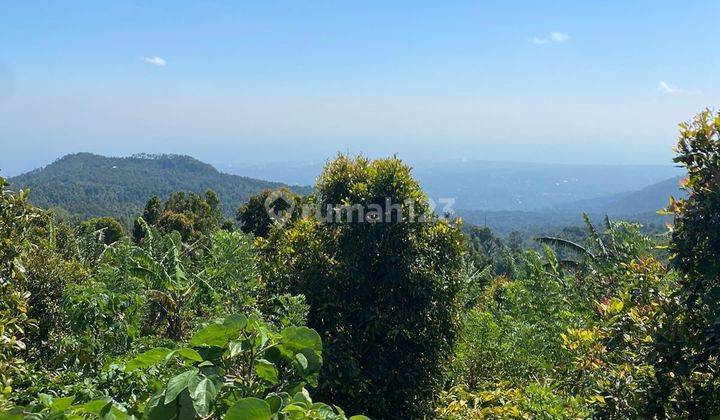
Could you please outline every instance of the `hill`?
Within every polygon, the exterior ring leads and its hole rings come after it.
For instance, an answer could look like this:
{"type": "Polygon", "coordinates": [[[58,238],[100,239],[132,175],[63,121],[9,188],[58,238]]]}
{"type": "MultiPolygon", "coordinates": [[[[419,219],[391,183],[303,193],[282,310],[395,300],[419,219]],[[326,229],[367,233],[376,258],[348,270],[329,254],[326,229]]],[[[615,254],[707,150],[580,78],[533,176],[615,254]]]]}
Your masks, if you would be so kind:
{"type": "MultiPolygon", "coordinates": [[[[13,188],[31,188],[31,202],[41,207],[57,209],[59,214],[84,218],[98,216],[112,216],[120,219],[123,224],[130,225],[136,216],[140,214],[147,200],[156,195],[165,199],[170,192],[181,190],[201,193],[208,189],[216,190],[226,214],[232,215],[237,207],[243,203],[252,195],[268,188],[275,189],[287,185],[280,183],[221,173],[212,166],[188,156],[172,155],[136,155],[129,157],[106,157],[88,153],[78,153],[65,156],[45,167],[8,179],[13,188]]],[[[310,187],[292,187],[298,193],[308,193],[310,187]]]]}
{"type": "Polygon", "coordinates": [[[498,211],[459,209],[458,214],[471,224],[487,226],[500,235],[505,235],[514,230],[522,232],[529,236],[551,233],[565,227],[582,225],[582,213],[588,213],[593,221],[600,222],[606,214],[613,219],[620,219],[642,223],[648,231],[662,230],[664,225],[671,218],[656,213],[667,205],[669,197],[684,198],[686,193],[678,187],[681,177],[673,177],[635,191],[613,194],[593,199],[580,200],[559,206],[532,211],[502,210],[498,211]]]}
{"type": "Polygon", "coordinates": [[[623,216],[641,213],[654,212],[666,206],[670,196],[677,198],[685,197],[686,193],[680,188],[680,181],[683,177],[677,176],[651,185],[636,191],[615,194],[595,199],[582,200],[563,206],[564,210],[571,210],[573,209],[588,212],[601,212],[606,213],[612,216],[623,216]]]}

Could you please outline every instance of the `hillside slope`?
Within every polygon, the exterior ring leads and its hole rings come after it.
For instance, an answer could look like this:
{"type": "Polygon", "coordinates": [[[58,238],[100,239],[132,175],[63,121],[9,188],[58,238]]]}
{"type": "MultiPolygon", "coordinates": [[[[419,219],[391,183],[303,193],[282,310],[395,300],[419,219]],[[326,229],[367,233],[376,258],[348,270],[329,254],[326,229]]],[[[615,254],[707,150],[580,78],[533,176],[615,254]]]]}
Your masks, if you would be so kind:
{"type": "MultiPolygon", "coordinates": [[[[221,173],[212,166],[188,156],[170,155],[137,155],[130,157],[107,157],[86,153],[78,153],[65,156],[45,167],[8,179],[13,188],[31,188],[31,202],[41,207],[56,208],[58,212],[84,218],[96,216],[111,216],[119,218],[125,225],[131,224],[135,217],[140,214],[146,201],[156,195],[165,198],[172,191],[188,191],[202,193],[207,189],[216,190],[226,214],[232,215],[237,207],[243,203],[252,195],[268,188],[275,189],[286,185],[279,183],[221,173]]],[[[304,193],[309,192],[309,187],[293,187],[297,192],[304,193]]]]}
{"type": "Polygon", "coordinates": [[[593,221],[600,222],[606,214],[612,219],[621,219],[641,223],[650,231],[662,230],[665,223],[672,221],[671,217],[658,214],[657,211],[667,206],[669,197],[683,198],[687,195],[679,186],[681,177],[673,177],[635,191],[608,195],[600,198],[581,200],[555,207],[532,211],[524,211],[502,210],[498,211],[459,209],[458,214],[471,224],[487,226],[500,235],[505,235],[514,230],[520,231],[530,236],[552,232],[567,226],[578,226],[583,224],[582,213],[587,213],[593,221]]]}
{"type": "Polygon", "coordinates": [[[686,194],[680,187],[680,181],[683,177],[677,176],[648,186],[639,190],[606,196],[600,198],[577,201],[561,207],[565,210],[578,210],[588,212],[599,212],[608,214],[612,216],[619,216],[632,215],[640,213],[656,212],[658,210],[667,206],[669,197],[684,198],[686,194]]]}

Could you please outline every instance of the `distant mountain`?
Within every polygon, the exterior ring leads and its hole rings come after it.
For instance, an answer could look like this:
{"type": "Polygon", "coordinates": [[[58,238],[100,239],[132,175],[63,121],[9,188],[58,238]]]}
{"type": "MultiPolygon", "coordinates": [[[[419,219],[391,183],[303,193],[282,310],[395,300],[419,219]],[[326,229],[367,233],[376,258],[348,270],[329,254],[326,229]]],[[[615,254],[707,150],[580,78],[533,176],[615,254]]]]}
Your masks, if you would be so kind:
{"type": "MultiPolygon", "coordinates": [[[[189,191],[199,193],[211,188],[217,192],[225,212],[230,215],[253,194],[268,188],[276,189],[286,184],[221,173],[212,166],[188,156],[172,155],[135,155],[131,157],[107,157],[86,153],[78,153],[65,156],[45,167],[8,179],[13,188],[31,188],[30,200],[36,205],[47,208],[56,208],[59,212],[84,218],[96,216],[113,216],[119,218],[125,225],[131,224],[135,217],[140,214],[147,200],[156,195],[165,198],[172,191],[189,191]]],[[[310,192],[310,187],[291,187],[299,193],[310,192]]]]}
{"type": "Polygon", "coordinates": [[[578,210],[588,212],[599,212],[614,216],[618,216],[633,215],[643,213],[654,212],[667,206],[669,197],[682,198],[686,197],[686,192],[680,188],[680,184],[681,176],[677,176],[646,187],[636,191],[621,193],[598,198],[578,201],[562,206],[563,210],[578,210]]]}
{"type": "MultiPolygon", "coordinates": [[[[670,165],[577,165],[510,162],[496,162],[475,160],[463,161],[458,160],[438,162],[408,162],[413,168],[413,173],[428,196],[436,201],[441,198],[455,198],[455,208],[478,210],[493,210],[534,211],[567,205],[581,200],[600,199],[613,195],[637,190],[680,174],[680,169],[670,165]]],[[[229,172],[289,183],[312,184],[323,168],[322,162],[276,162],[272,163],[221,164],[220,167],[229,172]]]]}
{"type": "Polygon", "coordinates": [[[658,214],[657,211],[667,206],[669,197],[684,198],[687,194],[678,186],[682,177],[678,176],[661,181],[636,191],[614,194],[593,199],[581,200],[554,207],[533,211],[498,211],[476,210],[458,210],[458,214],[471,224],[487,226],[500,235],[505,235],[514,230],[520,231],[530,235],[546,234],[568,226],[583,225],[582,213],[588,213],[593,221],[600,222],[605,215],[613,219],[619,219],[641,223],[650,231],[661,230],[666,222],[670,221],[671,217],[658,214]]]}

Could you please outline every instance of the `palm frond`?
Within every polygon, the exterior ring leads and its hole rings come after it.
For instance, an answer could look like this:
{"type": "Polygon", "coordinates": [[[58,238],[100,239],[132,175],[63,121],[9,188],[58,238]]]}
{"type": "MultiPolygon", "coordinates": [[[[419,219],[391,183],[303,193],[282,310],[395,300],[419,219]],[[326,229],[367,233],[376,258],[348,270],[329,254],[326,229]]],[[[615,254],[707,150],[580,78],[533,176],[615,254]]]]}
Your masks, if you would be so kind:
{"type": "Polygon", "coordinates": [[[535,241],[541,244],[547,245],[557,249],[562,249],[578,254],[582,255],[586,255],[593,259],[595,258],[595,255],[589,250],[581,245],[569,240],[557,237],[543,236],[545,237],[538,237],[534,238],[535,241]]]}
{"type": "Polygon", "coordinates": [[[606,214],[604,217],[604,221],[606,230],[610,230],[612,228],[612,224],[610,220],[608,215],[606,214]]]}
{"type": "Polygon", "coordinates": [[[589,235],[593,242],[595,242],[598,246],[600,248],[601,254],[604,258],[608,256],[607,250],[603,241],[600,235],[592,224],[587,213],[583,213],[583,219],[585,223],[589,233],[589,235]]]}

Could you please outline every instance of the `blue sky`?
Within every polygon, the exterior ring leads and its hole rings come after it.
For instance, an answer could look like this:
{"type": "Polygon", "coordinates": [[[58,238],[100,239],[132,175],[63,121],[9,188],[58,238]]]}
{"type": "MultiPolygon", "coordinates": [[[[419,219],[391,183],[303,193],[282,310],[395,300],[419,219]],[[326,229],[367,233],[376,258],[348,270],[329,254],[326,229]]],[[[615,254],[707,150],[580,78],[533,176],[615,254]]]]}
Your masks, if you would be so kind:
{"type": "Polygon", "coordinates": [[[142,152],[187,153],[213,163],[253,161],[323,160],[339,151],[361,152],[374,156],[396,153],[410,160],[468,159],[590,163],[670,163],[678,123],[704,107],[716,107],[720,98],[718,31],[720,2],[622,1],[498,1],[381,1],[135,2],[45,2],[0,0],[0,168],[6,175],[44,164],[68,152],[87,151],[118,156],[142,152]]]}

